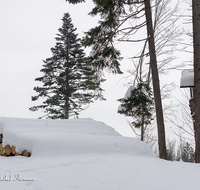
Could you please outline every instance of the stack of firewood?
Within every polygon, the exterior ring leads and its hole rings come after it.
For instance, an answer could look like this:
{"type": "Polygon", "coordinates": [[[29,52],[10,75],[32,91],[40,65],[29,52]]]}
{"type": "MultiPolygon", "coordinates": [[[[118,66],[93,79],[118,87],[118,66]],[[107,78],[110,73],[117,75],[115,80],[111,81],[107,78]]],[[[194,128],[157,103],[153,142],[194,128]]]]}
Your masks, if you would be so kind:
{"type": "MultiPolygon", "coordinates": [[[[20,154],[16,152],[16,147],[14,146],[10,147],[10,145],[6,145],[4,148],[2,144],[3,135],[1,133],[0,135],[0,155],[3,156],[7,157],[10,156],[16,156],[20,155],[20,154]]],[[[30,153],[26,150],[24,150],[21,155],[23,156],[30,157],[30,153]]]]}

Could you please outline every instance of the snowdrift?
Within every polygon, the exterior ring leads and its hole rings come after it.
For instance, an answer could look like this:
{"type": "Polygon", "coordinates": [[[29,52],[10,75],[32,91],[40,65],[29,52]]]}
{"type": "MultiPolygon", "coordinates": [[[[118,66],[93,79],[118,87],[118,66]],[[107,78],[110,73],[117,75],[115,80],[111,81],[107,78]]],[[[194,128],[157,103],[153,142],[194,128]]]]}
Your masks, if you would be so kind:
{"type": "Polygon", "coordinates": [[[64,156],[79,154],[109,154],[114,153],[129,154],[137,156],[154,156],[149,146],[133,138],[123,137],[112,128],[101,122],[98,122],[88,118],[86,119],[55,120],[24,119],[10,118],[0,118],[0,134],[3,134],[3,146],[8,145],[16,147],[16,151],[20,153],[24,150],[26,150],[31,153],[32,157],[64,156]]]}
{"type": "Polygon", "coordinates": [[[171,162],[159,159],[152,153],[149,146],[136,139],[123,137],[112,128],[101,122],[98,122],[91,119],[59,120],[16,119],[14,118],[0,118],[0,134],[3,133],[3,143],[16,146],[18,152],[26,149],[32,153],[31,157],[27,158],[22,156],[6,157],[0,156],[0,162],[1,166],[0,175],[0,185],[1,189],[34,190],[69,190],[73,189],[80,190],[149,190],[160,190],[179,189],[184,190],[193,189],[197,189],[199,185],[200,165],[180,162],[171,162]]]}

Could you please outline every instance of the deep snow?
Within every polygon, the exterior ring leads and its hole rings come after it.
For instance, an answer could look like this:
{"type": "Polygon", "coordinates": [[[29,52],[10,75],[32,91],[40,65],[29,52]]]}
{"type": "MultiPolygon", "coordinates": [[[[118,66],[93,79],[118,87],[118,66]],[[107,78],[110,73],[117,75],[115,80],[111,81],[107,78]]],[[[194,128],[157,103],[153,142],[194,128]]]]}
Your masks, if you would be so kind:
{"type": "Polygon", "coordinates": [[[199,187],[200,165],[181,162],[172,162],[161,160],[152,153],[150,147],[136,139],[122,136],[112,128],[101,122],[98,122],[91,119],[61,120],[47,120],[27,119],[5,118],[0,118],[0,133],[4,134],[3,144],[16,145],[18,153],[25,149],[33,154],[28,158],[20,156],[14,157],[0,157],[1,168],[0,173],[0,186],[2,189],[37,190],[66,190],[70,189],[85,190],[138,190],[151,190],[196,189],[199,187]]]}

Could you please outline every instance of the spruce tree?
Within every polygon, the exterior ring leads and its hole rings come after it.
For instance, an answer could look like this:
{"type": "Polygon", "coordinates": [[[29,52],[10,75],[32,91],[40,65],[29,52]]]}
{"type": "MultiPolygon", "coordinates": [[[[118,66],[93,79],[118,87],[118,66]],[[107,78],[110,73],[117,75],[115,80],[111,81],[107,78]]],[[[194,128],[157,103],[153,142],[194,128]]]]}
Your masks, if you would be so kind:
{"type": "Polygon", "coordinates": [[[38,100],[39,98],[43,98],[44,100],[42,105],[35,106],[30,108],[31,111],[37,111],[41,108],[48,116],[48,118],[56,119],[58,118],[63,119],[67,119],[73,115],[78,116],[80,111],[84,109],[84,105],[85,106],[97,99],[103,100],[102,91],[100,84],[104,81],[93,68],[90,64],[89,59],[86,58],[83,50],[81,46],[81,41],[75,33],[76,29],[72,23],[69,13],[65,13],[63,19],[62,18],[63,24],[59,31],[56,38],[56,43],[55,47],[51,48],[52,56],[43,61],[44,62],[43,67],[40,71],[43,73],[43,76],[35,79],[35,80],[43,83],[43,87],[34,87],[34,89],[38,95],[32,97],[32,101],[38,100]]]}
{"type": "Polygon", "coordinates": [[[185,162],[193,162],[194,160],[194,150],[192,146],[187,142],[183,148],[182,156],[182,160],[185,162]]]}
{"type": "Polygon", "coordinates": [[[142,129],[141,130],[141,141],[145,140],[144,139],[144,126],[150,124],[153,118],[152,116],[153,112],[153,103],[154,103],[151,89],[148,83],[143,82],[139,82],[136,87],[130,86],[127,92],[126,93],[125,97],[118,100],[121,104],[118,109],[118,113],[128,116],[133,118],[133,122],[131,124],[133,127],[142,129]]]}

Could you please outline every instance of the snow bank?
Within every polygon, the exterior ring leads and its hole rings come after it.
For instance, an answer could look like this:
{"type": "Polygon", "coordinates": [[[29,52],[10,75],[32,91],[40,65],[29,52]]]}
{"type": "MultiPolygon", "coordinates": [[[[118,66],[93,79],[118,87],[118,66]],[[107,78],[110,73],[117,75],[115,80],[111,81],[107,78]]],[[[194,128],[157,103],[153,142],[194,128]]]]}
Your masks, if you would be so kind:
{"type": "Polygon", "coordinates": [[[3,145],[12,145],[16,146],[16,151],[20,153],[25,149],[31,153],[33,158],[34,157],[61,156],[66,156],[78,154],[98,154],[125,153],[132,154],[136,156],[148,155],[149,156],[154,156],[149,146],[144,143],[140,142],[136,139],[123,137],[112,128],[101,122],[98,122],[91,119],[81,119],[59,120],[50,120],[28,119],[0,118],[0,133],[3,133],[3,145]]]}
{"type": "Polygon", "coordinates": [[[0,118],[0,132],[4,134],[4,144],[15,144],[20,149],[26,147],[32,152],[32,156],[28,158],[22,156],[8,157],[0,156],[1,169],[0,172],[0,185],[2,189],[50,190],[69,190],[73,189],[80,190],[132,190],[159,190],[180,189],[182,190],[195,189],[199,186],[200,165],[198,164],[171,162],[159,159],[153,155],[149,146],[136,139],[123,137],[112,128],[101,122],[98,122],[91,119],[61,120],[49,120],[0,118]]]}

